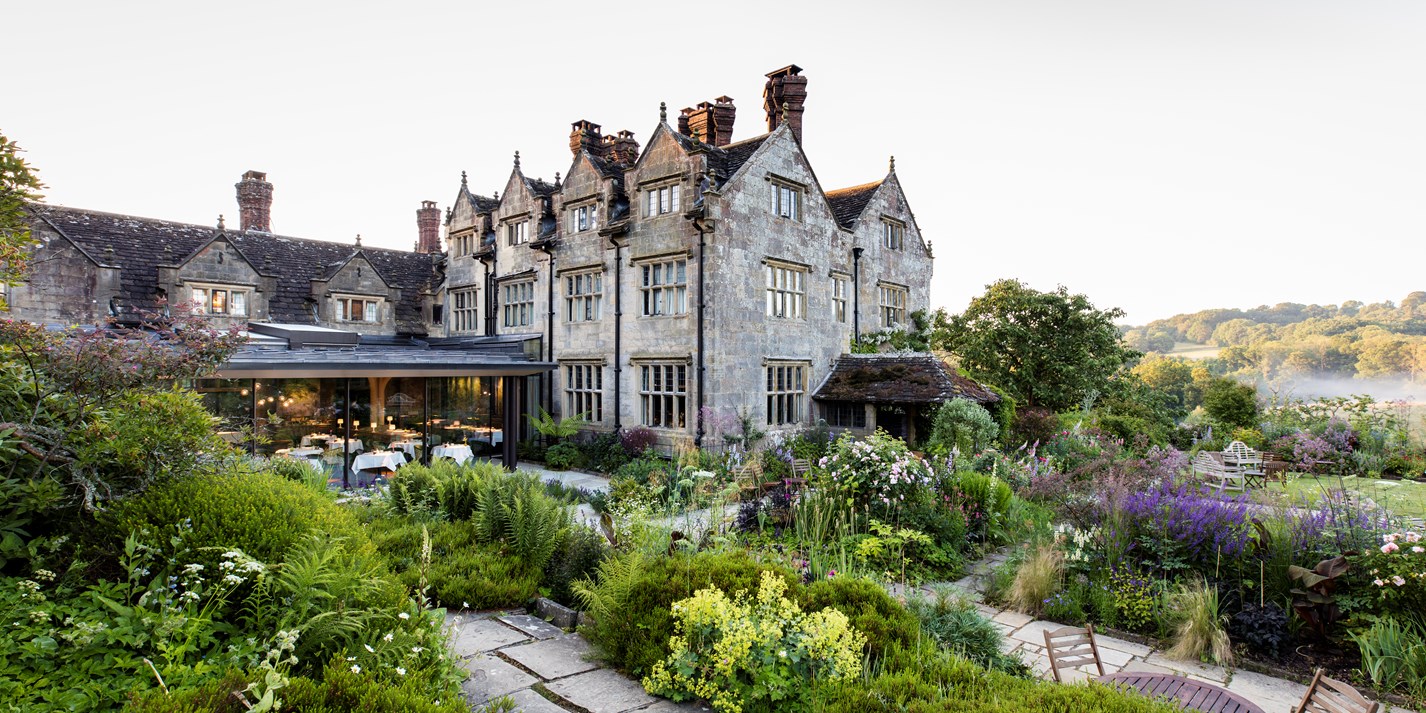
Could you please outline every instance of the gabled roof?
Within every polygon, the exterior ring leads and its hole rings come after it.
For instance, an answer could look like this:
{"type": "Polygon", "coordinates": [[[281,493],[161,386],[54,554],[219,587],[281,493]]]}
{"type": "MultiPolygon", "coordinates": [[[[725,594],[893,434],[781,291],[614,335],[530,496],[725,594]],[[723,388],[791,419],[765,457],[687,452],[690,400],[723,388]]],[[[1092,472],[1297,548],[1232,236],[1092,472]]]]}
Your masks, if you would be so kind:
{"type": "Polygon", "coordinates": [[[760,136],[736,142],[720,147],[714,147],[709,153],[709,165],[716,172],[720,186],[724,184],[750,159],[769,137],[772,134],[765,134],[760,136]]]}
{"type": "MultiPolygon", "coordinates": [[[[48,205],[32,205],[31,210],[100,263],[120,266],[120,301],[132,307],[149,307],[158,296],[158,265],[174,264],[215,239],[219,230],[213,227],[48,205]]],[[[276,278],[277,290],[268,296],[270,320],[306,324],[313,323],[310,305],[311,280],[333,264],[344,263],[359,251],[355,246],[253,231],[227,231],[224,236],[244,255],[256,272],[276,278]]],[[[437,285],[436,261],[440,256],[368,247],[359,250],[390,285],[402,290],[402,297],[394,306],[397,332],[422,333],[421,294],[437,285]]]]}
{"type": "Polygon", "coordinates": [[[314,276],[314,279],[331,280],[343,269],[354,260],[360,257],[373,267],[378,277],[390,288],[391,283],[366,253],[364,248],[358,248],[352,253],[337,261],[330,264],[320,275],[314,276]]]}
{"type": "Polygon", "coordinates": [[[962,376],[934,354],[923,353],[899,354],[844,354],[839,357],[828,377],[812,397],[816,400],[867,403],[923,405],[941,403],[953,398],[963,398],[982,404],[994,403],[1000,400],[996,394],[981,384],[962,376]]]}
{"type": "Polygon", "coordinates": [[[556,185],[537,179],[533,179],[525,177],[522,172],[521,176],[531,193],[540,197],[547,197],[553,194],[557,189],[556,185]]]}
{"type": "Polygon", "coordinates": [[[852,228],[877,191],[883,184],[883,179],[873,182],[845,188],[828,191],[825,194],[837,222],[844,228],[852,228]]]}
{"type": "Polygon", "coordinates": [[[245,254],[237,243],[232,240],[225,229],[219,227],[208,241],[200,244],[185,256],[169,264],[181,266],[193,260],[213,243],[221,239],[229,243],[242,259],[246,262],[258,273],[266,276],[267,274],[245,254]]]}

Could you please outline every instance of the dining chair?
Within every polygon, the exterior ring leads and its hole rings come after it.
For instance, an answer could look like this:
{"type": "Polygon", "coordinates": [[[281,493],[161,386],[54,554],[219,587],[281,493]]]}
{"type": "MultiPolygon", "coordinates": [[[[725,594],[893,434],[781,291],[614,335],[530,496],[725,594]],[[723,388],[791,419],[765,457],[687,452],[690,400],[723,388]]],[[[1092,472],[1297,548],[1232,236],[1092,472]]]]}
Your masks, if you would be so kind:
{"type": "Polygon", "coordinates": [[[1093,664],[1101,677],[1105,674],[1095,641],[1092,623],[1083,628],[1077,627],[1063,627],[1053,631],[1047,630],[1043,632],[1046,650],[1050,663],[1050,668],[1056,682],[1062,682],[1060,673],[1061,669],[1075,669],[1093,664]]]}
{"type": "Polygon", "coordinates": [[[1294,709],[1293,713],[1379,713],[1380,703],[1368,701],[1354,687],[1323,675],[1323,668],[1316,669],[1312,682],[1299,705],[1294,709]]]}

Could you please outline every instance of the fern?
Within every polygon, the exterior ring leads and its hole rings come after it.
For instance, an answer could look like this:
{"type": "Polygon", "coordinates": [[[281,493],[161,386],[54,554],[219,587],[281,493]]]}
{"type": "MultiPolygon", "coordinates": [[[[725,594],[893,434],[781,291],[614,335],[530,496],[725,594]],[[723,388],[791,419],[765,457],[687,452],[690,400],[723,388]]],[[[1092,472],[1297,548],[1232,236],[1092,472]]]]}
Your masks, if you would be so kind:
{"type": "Polygon", "coordinates": [[[284,563],[278,566],[276,575],[261,581],[261,601],[282,601],[282,607],[264,607],[264,612],[277,618],[269,624],[271,629],[298,629],[300,633],[294,652],[301,661],[324,661],[352,642],[365,625],[382,615],[379,610],[367,607],[376,605],[382,589],[381,574],[376,567],[347,552],[342,540],[313,534],[293,547],[284,563]]]}
{"type": "Polygon", "coordinates": [[[571,520],[567,510],[540,490],[525,488],[510,502],[502,505],[505,516],[506,541],[527,566],[536,569],[543,569],[566,533],[571,520]]]}
{"type": "Polygon", "coordinates": [[[643,566],[643,556],[641,552],[634,550],[607,559],[601,563],[595,577],[582,579],[572,584],[571,588],[585,610],[591,613],[596,621],[613,621],[615,613],[623,612],[641,578],[643,566]]]}

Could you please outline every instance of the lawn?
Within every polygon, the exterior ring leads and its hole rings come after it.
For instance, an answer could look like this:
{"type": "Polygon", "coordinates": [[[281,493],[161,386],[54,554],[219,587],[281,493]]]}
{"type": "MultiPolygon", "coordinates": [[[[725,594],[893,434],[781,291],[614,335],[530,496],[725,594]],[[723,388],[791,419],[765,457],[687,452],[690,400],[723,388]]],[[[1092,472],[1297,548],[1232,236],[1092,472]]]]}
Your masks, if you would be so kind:
{"type": "Polygon", "coordinates": [[[1197,359],[1216,358],[1219,354],[1220,346],[1200,344],[1189,342],[1176,342],[1173,349],[1167,355],[1174,356],[1197,360],[1197,359]]]}
{"type": "Polygon", "coordinates": [[[1285,482],[1273,482],[1260,492],[1273,502],[1295,502],[1304,498],[1317,499],[1324,493],[1340,489],[1360,494],[1384,506],[1395,515],[1420,519],[1426,517],[1426,484],[1407,480],[1396,481],[1352,476],[1314,475],[1293,475],[1285,482]]]}

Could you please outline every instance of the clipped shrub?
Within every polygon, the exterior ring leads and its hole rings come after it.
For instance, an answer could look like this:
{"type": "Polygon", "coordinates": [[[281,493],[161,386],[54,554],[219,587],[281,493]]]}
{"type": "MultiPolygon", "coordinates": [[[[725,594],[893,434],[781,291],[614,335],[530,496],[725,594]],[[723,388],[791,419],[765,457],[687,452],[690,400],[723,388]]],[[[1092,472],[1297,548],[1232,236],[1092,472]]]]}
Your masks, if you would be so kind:
{"type": "Polygon", "coordinates": [[[949,453],[954,449],[963,454],[970,455],[990,446],[1001,430],[990,412],[980,405],[966,399],[952,397],[936,410],[928,443],[928,450],[937,453],[949,453]]]}
{"type": "Polygon", "coordinates": [[[879,659],[891,647],[913,645],[917,639],[919,626],[916,616],[894,600],[881,585],[866,579],[846,576],[838,576],[815,582],[809,586],[800,601],[806,610],[819,610],[830,607],[846,615],[854,628],[865,635],[868,652],[879,659]]]}
{"type": "Polygon", "coordinates": [[[418,681],[369,670],[357,670],[340,658],[334,658],[324,670],[320,681],[308,678],[293,679],[280,693],[284,701],[283,710],[324,712],[329,711],[361,711],[365,713],[469,713],[471,709],[463,700],[457,688],[450,686],[443,690],[432,690],[418,681]]]}
{"type": "Polygon", "coordinates": [[[372,541],[402,585],[413,591],[419,590],[424,580],[430,596],[448,607],[493,608],[522,605],[539,591],[540,571],[505,553],[500,543],[487,543],[480,540],[474,523],[467,521],[449,522],[435,521],[422,523],[407,517],[373,517],[368,523],[372,541]],[[424,525],[432,542],[429,563],[422,561],[422,529],[424,525]]]}
{"type": "Polygon", "coordinates": [[[217,553],[202,548],[237,549],[262,562],[281,563],[289,549],[312,533],[324,533],[343,540],[355,555],[370,556],[376,552],[355,516],[325,496],[297,483],[266,472],[232,472],[210,475],[196,475],[167,482],[116,505],[100,517],[107,542],[121,542],[128,533],[146,530],[161,536],[147,539],[162,542],[177,527],[184,529],[186,545],[194,550],[196,562],[216,563],[217,553]]]}
{"type": "Polygon", "coordinates": [[[708,699],[720,713],[740,713],[748,704],[778,710],[800,710],[806,705],[805,694],[818,681],[836,681],[855,678],[861,673],[864,637],[849,625],[846,615],[830,607],[808,614],[784,596],[788,583],[772,571],[763,571],[755,600],[742,590],[730,597],[718,588],[706,588],[672,606],[676,632],[669,642],[671,652],[666,661],[657,662],[642,684],[650,692],[680,701],[692,698],[708,699]]]}
{"type": "Polygon", "coordinates": [[[582,461],[583,456],[578,447],[572,443],[565,441],[556,444],[547,449],[545,455],[545,465],[555,470],[564,470],[575,467],[582,461]]]}

